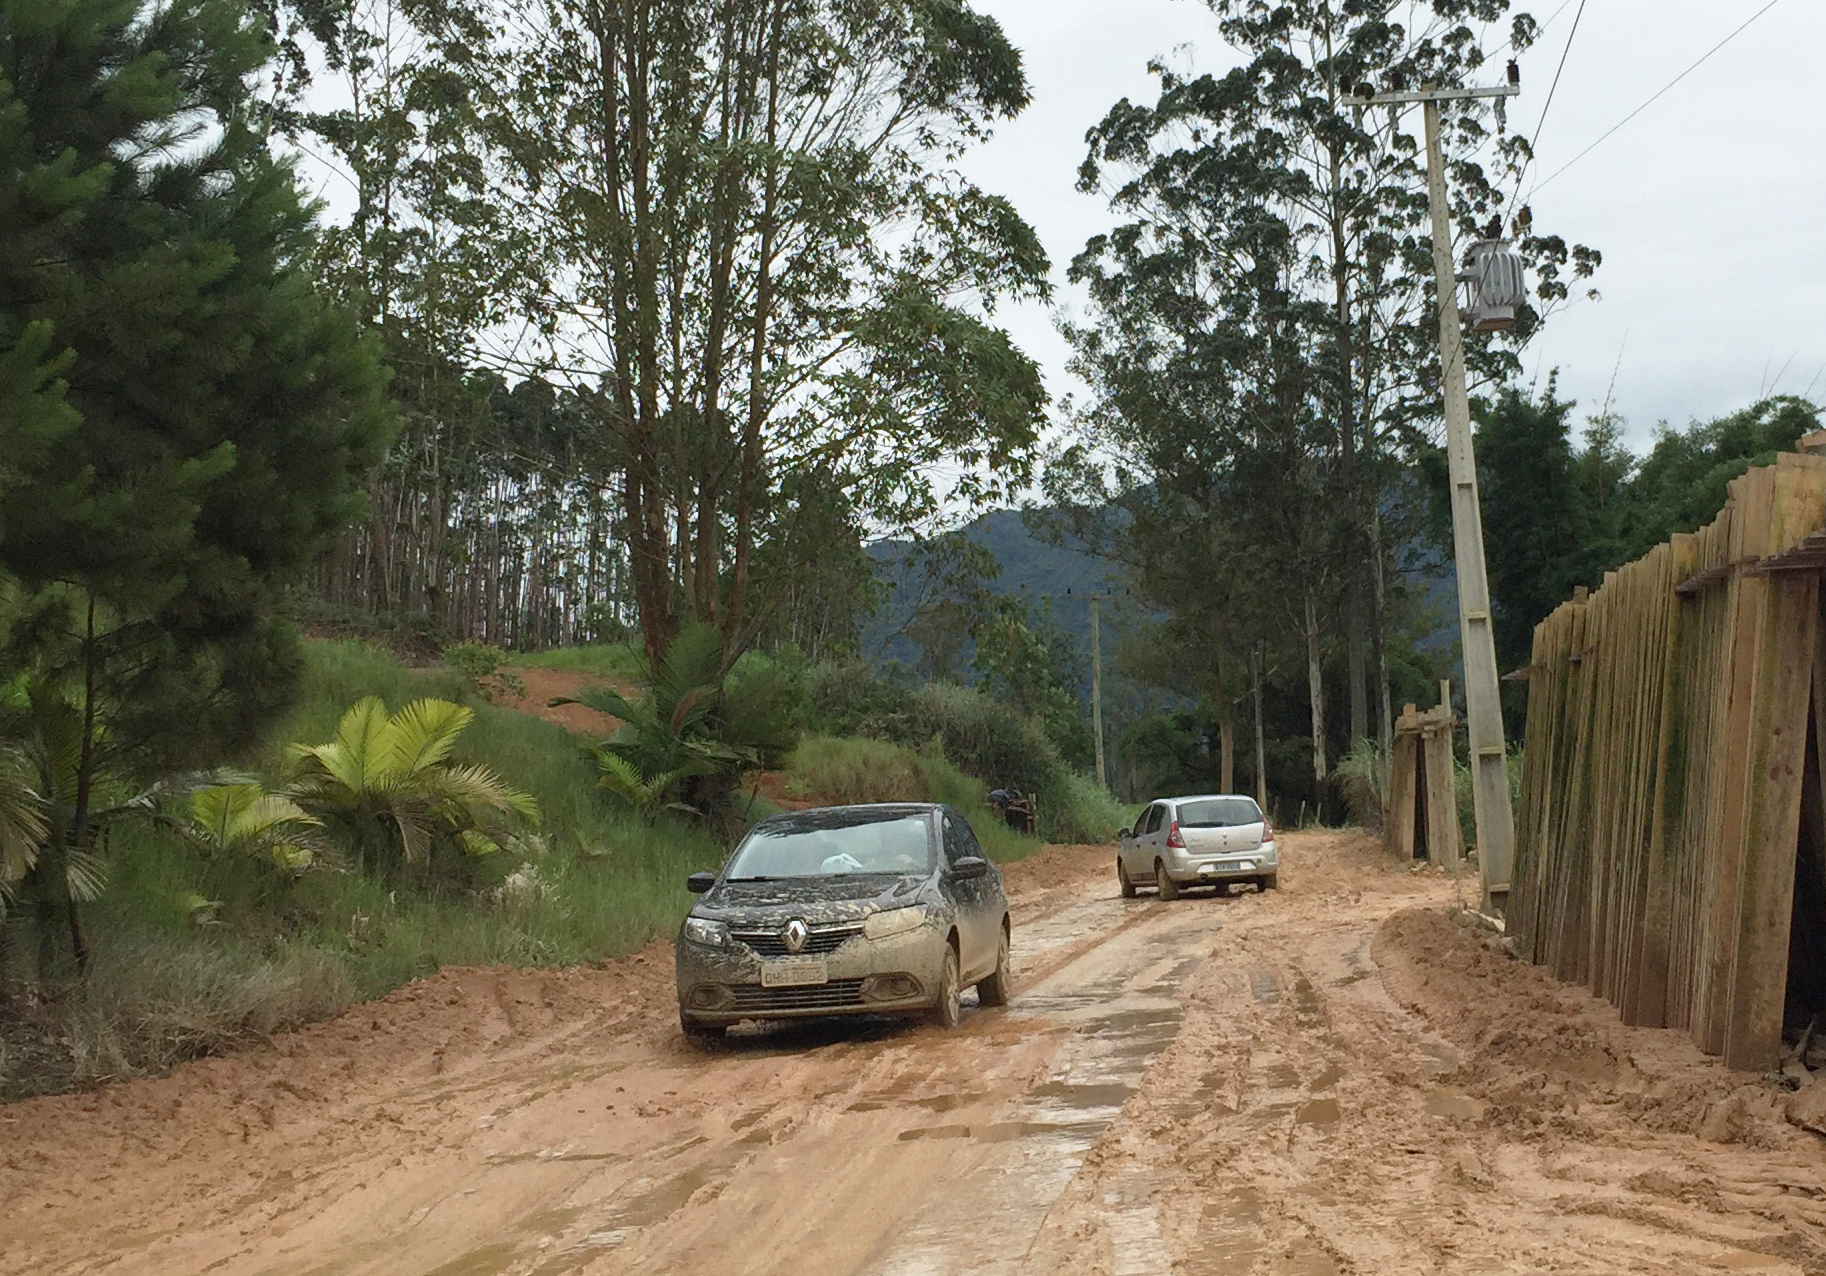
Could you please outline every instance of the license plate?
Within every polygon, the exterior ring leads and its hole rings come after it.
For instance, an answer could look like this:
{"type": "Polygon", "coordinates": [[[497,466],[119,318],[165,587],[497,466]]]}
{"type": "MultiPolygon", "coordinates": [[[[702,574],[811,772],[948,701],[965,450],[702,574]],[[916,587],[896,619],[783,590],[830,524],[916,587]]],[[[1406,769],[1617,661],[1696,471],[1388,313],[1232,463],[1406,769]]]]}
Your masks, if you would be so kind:
{"type": "Polygon", "coordinates": [[[827,963],[821,960],[764,962],[761,968],[761,982],[764,987],[792,987],[824,984],[828,982],[827,963]]]}

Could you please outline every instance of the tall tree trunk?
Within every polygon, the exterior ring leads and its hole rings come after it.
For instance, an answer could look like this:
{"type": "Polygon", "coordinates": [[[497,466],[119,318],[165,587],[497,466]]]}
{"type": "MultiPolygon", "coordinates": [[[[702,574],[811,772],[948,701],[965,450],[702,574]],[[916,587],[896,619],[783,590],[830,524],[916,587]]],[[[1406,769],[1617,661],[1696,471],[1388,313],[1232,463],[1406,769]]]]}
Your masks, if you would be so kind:
{"type": "Polygon", "coordinates": [[[1304,602],[1304,630],[1306,645],[1312,755],[1315,783],[1315,805],[1322,805],[1325,785],[1329,774],[1325,736],[1325,710],[1322,668],[1321,639],[1317,603],[1311,585],[1306,588],[1304,602]]]}
{"type": "Polygon", "coordinates": [[[1370,700],[1368,690],[1368,662],[1369,630],[1365,584],[1360,572],[1352,568],[1347,594],[1348,620],[1347,658],[1349,685],[1350,733],[1347,748],[1353,749],[1370,735],[1370,700]]]}
{"type": "Polygon", "coordinates": [[[777,158],[780,41],[782,37],[780,4],[775,2],[768,35],[767,68],[768,95],[765,129],[767,163],[760,228],[747,410],[742,439],[733,566],[724,630],[726,637],[736,641],[745,622],[750,568],[753,547],[756,490],[760,477],[761,429],[767,410],[765,383],[768,332],[773,300],[772,258],[776,239],[779,178],[777,158]]]}
{"type": "MultiPolygon", "coordinates": [[[[83,705],[80,747],[69,842],[76,853],[86,852],[90,842],[90,816],[96,760],[97,705],[96,696],[95,600],[91,594],[87,601],[83,649],[83,705]]],[[[80,918],[78,902],[70,888],[65,864],[58,885],[67,911],[67,920],[72,949],[79,975],[87,975],[91,956],[80,918]]]]}
{"type": "Polygon", "coordinates": [[[1386,638],[1386,598],[1385,557],[1379,513],[1372,508],[1370,537],[1373,589],[1372,593],[1373,609],[1372,616],[1379,713],[1378,722],[1378,738],[1385,764],[1392,755],[1393,729],[1392,692],[1386,638]]]}
{"type": "Polygon", "coordinates": [[[1261,810],[1265,813],[1269,810],[1265,766],[1265,739],[1262,686],[1263,678],[1261,650],[1259,644],[1252,656],[1252,675],[1254,708],[1255,780],[1256,799],[1261,810]]]}

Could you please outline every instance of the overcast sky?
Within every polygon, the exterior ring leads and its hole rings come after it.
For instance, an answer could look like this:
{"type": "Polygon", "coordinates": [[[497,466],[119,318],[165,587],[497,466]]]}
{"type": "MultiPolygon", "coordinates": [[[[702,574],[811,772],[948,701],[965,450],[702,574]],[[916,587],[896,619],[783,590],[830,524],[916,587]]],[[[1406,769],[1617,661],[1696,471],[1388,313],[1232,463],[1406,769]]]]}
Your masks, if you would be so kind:
{"type": "MultiPolygon", "coordinates": [[[[1587,0],[1552,107],[1537,136],[1537,163],[1524,184],[1550,179],[1530,196],[1536,227],[1601,249],[1605,262],[1595,281],[1603,300],[1575,304],[1558,314],[1525,355],[1530,377],[1559,368],[1561,392],[1594,411],[1610,391],[1634,446],[1645,447],[1658,420],[1680,425],[1742,407],[1767,390],[1826,397],[1826,10],[1823,0],[1780,0],[1732,42],[1562,176],[1555,172],[1763,6],[1768,0],[1587,0]]],[[[1202,70],[1221,70],[1237,62],[1201,0],[974,0],[974,7],[997,17],[1025,55],[1034,102],[964,165],[979,182],[1010,197],[1042,236],[1054,263],[1059,305],[1074,304],[1063,270],[1087,238],[1111,225],[1104,201],[1073,189],[1086,131],[1121,97],[1152,102],[1157,88],[1145,65],[1156,54],[1202,70]]],[[[1522,59],[1523,95],[1511,108],[1511,123],[1532,137],[1581,0],[1516,5],[1546,24],[1542,38],[1522,59]]],[[[1047,307],[1001,312],[1022,346],[1042,363],[1055,398],[1080,388],[1065,369],[1066,350],[1047,307]]]]}

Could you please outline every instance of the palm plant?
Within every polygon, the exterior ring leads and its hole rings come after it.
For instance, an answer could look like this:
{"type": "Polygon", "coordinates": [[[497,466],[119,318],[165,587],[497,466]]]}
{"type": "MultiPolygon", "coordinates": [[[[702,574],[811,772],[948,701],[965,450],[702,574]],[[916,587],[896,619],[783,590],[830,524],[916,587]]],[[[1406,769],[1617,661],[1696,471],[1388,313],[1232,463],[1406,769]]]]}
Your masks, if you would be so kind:
{"type": "Polygon", "coordinates": [[[375,850],[377,861],[397,859],[410,866],[428,862],[435,839],[444,834],[470,855],[491,855],[516,839],[521,821],[537,823],[539,812],[534,798],[505,784],[488,767],[456,764],[450,760],[458,738],[473,720],[473,710],[447,701],[424,698],[390,715],[381,699],[367,696],[344,714],[334,740],[321,745],[293,745],[291,752],[301,765],[289,791],[302,807],[351,831],[359,859],[365,864],[367,850],[375,850]]]}
{"type": "Polygon", "coordinates": [[[211,850],[261,858],[284,870],[300,872],[314,864],[324,852],[314,833],[323,823],[284,794],[268,793],[257,781],[216,785],[198,790],[191,795],[191,821],[186,832],[211,850]]]}
{"type": "Polygon", "coordinates": [[[42,802],[30,783],[23,753],[13,746],[0,748],[0,901],[10,895],[16,885],[36,864],[40,848],[49,834],[42,802]]]}
{"type": "Polygon", "coordinates": [[[725,660],[724,635],[715,625],[700,623],[684,628],[667,647],[661,660],[644,671],[645,690],[636,698],[611,688],[595,689],[581,698],[583,704],[621,719],[623,726],[594,751],[601,772],[599,785],[638,810],[649,811],[664,804],[696,814],[709,815],[744,771],[778,766],[798,741],[792,713],[793,687],[771,667],[732,676],[725,660]]]}

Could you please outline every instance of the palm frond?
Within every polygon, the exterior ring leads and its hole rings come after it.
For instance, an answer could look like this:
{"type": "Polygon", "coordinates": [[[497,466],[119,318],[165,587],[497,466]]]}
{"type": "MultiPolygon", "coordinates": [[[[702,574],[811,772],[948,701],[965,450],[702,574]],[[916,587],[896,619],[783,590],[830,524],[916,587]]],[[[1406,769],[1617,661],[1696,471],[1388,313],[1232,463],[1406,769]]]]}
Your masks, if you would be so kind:
{"type": "Polygon", "coordinates": [[[431,835],[430,830],[416,812],[401,804],[396,806],[392,813],[395,824],[400,834],[402,850],[405,862],[411,864],[421,863],[428,855],[431,835]]]}
{"type": "Polygon", "coordinates": [[[536,824],[541,816],[536,800],[530,795],[506,784],[490,769],[478,765],[444,768],[439,777],[438,785],[440,796],[461,806],[471,813],[484,809],[517,814],[536,824]]]}
{"type": "Polygon", "coordinates": [[[368,791],[370,774],[379,769],[386,754],[385,742],[390,721],[386,705],[379,697],[369,696],[361,699],[346,712],[339,723],[335,739],[331,744],[307,749],[308,756],[314,757],[340,782],[353,792],[358,794],[368,791]]]}
{"type": "Polygon", "coordinates": [[[106,887],[107,869],[105,862],[90,852],[74,848],[67,848],[63,854],[66,885],[71,898],[80,902],[91,902],[100,897],[106,887]]]}
{"type": "Polygon", "coordinates": [[[384,765],[387,773],[396,780],[417,775],[448,760],[454,749],[458,737],[474,720],[473,710],[446,700],[425,698],[408,705],[390,719],[387,726],[384,765]]]}
{"type": "Polygon", "coordinates": [[[7,754],[0,754],[0,885],[17,881],[24,877],[36,863],[39,849],[48,833],[42,802],[25,777],[23,760],[15,750],[7,754]]]}

